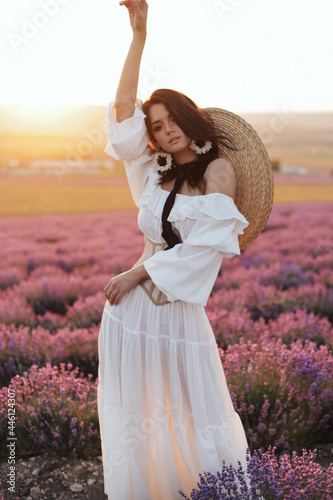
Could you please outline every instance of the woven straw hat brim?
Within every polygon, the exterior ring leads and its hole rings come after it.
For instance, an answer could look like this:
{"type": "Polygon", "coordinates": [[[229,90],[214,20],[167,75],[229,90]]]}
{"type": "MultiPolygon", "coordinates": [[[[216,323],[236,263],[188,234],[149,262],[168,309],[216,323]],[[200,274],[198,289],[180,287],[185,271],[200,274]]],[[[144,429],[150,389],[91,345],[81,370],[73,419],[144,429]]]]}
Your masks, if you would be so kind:
{"type": "Polygon", "coordinates": [[[248,221],[249,225],[239,237],[239,246],[242,251],[258,237],[266,225],[272,209],[274,192],[274,180],[272,167],[267,150],[255,129],[244,119],[238,115],[226,110],[218,108],[205,108],[213,120],[217,131],[230,137],[238,151],[234,151],[225,147],[219,147],[219,155],[230,160],[236,173],[237,181],[237,186],[235,198],[235,205],[248,221]]]}

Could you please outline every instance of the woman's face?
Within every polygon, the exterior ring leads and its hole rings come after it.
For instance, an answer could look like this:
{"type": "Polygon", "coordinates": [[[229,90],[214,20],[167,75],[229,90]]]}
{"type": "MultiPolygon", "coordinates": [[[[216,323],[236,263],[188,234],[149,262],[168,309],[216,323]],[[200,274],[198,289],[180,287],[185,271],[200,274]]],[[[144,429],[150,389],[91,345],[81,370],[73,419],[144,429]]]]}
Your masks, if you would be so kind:
{"type": "Polygon", "coordinates": [[[185,135],[185,134],[177,124],[174,119],[169,113],[164,104],[161,103],[152,105],[149,111],[149,116],[152,126],[153,136],[156,141],[164,151],[174,154],[188,149],[191,139],[185,135]]]}

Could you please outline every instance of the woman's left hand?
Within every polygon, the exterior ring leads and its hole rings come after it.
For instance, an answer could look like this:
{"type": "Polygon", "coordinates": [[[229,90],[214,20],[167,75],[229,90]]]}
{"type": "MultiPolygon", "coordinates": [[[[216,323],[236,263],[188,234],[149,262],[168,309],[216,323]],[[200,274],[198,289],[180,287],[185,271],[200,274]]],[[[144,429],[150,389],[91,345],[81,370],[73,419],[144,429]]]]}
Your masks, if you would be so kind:
{"type": "Polygon", "coordinates": [[[105,296],[109,301],[111,305],[115,305],[119,304],[125,294],[140,283],[143,279],[150,278],[144,267],[142,263],[141,265],[135,267],[128,271],[116,276],[110,280],[104,288],[105,296]]]}

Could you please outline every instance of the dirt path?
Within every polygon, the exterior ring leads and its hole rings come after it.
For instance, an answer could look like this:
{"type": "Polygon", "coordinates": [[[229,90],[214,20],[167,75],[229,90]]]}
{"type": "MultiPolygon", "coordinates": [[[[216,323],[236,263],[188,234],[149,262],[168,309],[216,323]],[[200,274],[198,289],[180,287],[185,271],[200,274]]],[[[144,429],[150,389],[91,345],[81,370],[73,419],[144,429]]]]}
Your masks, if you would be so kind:
{"type": "Polygon", "coordinates": [[[42,456],[32,457],[28,459],[19,459],[16,464],[16,482],[15,493],[8,492],[8,485],[6,476],[9,471],[9,465],[5,462],[0,462],[0,475],[2,482],[2,489],[4,492],[4,500],[15,500],[19,499],[30,500],[68,500],[72,499],[85,500],[107,500],[107,496],[104,493],[104,487],[101,457],[94,458],[85,460],[61,457],[61,458],[51,454],[45,454],[42,456]]]}
{"type": "MultiPolygon", "coordinates": [[[[9,493],[6,475],[9,471],[8,464],[0,461],[0,476],[3,484],[0,486],[0,500],[10,500],[70,500],[74,499],[83,500],[108,500],[104,492],[104,487],[101,457],[84,460],[70,457],[66,458],[50,454],[25,459],[19,459],[16,465],[16,484],[15,493],[9,493]],[[6,491],[3,498],[1,496],[2,490],[6,491]]],[[[333,443],[317,446],[318,453],[317,457],[320,464],[326,469],[333,460],[333,443]]]]}

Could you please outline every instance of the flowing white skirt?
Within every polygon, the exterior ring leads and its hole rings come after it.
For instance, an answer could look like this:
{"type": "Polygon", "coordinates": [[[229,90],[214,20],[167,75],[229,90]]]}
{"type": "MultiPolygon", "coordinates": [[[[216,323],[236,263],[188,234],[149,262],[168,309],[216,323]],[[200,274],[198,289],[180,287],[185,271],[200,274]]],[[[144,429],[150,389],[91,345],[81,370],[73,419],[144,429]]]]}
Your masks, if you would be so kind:
{"type": "Polygon", "coordinates": [[[98,405],[104,478],[104,488],[109,500],[165,500],[182,499],[177,490],[181,489],[188,495],[196,487],[199,476],[205,470],[214,473],[221,469],[223,460],[236,466],[239,459],[246,470],[246,456],[247,442],[242,423],[232,404],[214,335],[203,307],[179,301],[161,306],[155,306],[141,287],[137,286],[127,294],[119,305],[113,307],[106,301],[101,323],[98,341],[99,367],[98,372],[98,405]]]}

